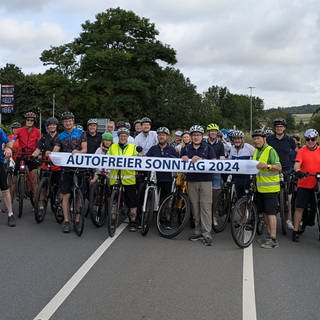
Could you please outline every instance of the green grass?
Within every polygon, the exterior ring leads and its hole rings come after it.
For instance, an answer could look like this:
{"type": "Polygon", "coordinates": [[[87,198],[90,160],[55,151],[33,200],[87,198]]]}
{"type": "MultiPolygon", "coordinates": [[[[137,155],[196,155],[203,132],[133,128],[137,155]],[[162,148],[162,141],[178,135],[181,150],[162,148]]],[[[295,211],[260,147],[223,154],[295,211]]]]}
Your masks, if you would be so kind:
{"type": "Polygon", "coordinates": [[[302,120],[303,124],[308,124],[312,116],[312,113],[306,113],[304,114],[292,114],[292,115],[294,118],[295,119],[295,123],[298,124],[299,124],[302,120]]]}

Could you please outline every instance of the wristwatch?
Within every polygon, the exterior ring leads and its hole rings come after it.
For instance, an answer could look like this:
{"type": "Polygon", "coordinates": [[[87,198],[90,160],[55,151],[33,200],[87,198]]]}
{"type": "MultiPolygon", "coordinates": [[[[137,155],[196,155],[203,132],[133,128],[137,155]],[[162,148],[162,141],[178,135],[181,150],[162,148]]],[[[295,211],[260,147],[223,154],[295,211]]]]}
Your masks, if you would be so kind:
{"type": "Polygon", "coordinates": [[[271,169],[271,165],[269,163],[267,166],[268,171],[269,170],[271,169]]]}

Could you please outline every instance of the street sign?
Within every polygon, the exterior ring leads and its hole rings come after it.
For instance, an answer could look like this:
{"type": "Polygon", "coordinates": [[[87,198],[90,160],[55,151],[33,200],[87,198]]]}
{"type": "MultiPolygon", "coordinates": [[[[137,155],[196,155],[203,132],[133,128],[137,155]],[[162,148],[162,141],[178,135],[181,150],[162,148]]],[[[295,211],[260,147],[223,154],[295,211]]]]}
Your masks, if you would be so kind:
{"type": "Polygon", "coordinates": [[[13,84],[0,84],[0,114],[5,113],[5,114],[12,113],[14,110],[15,100],[14,96],[15,90],[15,85],[13,84]]]}

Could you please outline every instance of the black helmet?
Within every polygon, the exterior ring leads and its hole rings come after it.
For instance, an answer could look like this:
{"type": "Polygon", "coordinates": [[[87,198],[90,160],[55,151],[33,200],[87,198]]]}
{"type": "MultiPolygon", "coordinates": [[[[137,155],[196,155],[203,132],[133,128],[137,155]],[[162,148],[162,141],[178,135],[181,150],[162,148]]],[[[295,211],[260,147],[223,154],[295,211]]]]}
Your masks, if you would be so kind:
{"type": "Polygon", "coordinates": [[[126,128],[126,124],[125,121],[118,121],[116,124],[117,129],[122,128],[126,128]]]}
{"type": "Polygon", "coordinates": [[[273,123],[274,126],[278,125],[282,125],[286,127],[287,125],[287,123],[285,119],[282,118],[278,118],[274,120],[273,123]]]}
{"type": "Polygon", "coordinates": [[[74,119],[74,115],[73,113],[69,111],[66,111],[62,113],[61,118],[62,120],[73,119],[74,119]]]}
{"type": "Polygon", "coordinates": [[[18,128],[22,127],[20,126],[22,125],[18,122],[13,122],[10,127],[13,129],[18,128]]]}
{"type": "Polygon", "coordinates": [[[262,137],[266,137],[266,134],[264,130],[262,129],[257,129],[253,131],[252,136],[253,137],[261,136],[262,137]]]}
{"type": "Polygon", "coordinates": [[[51,117],[47,119],[46,122],[46,127],[50,125],[51,124],[59,125],[57,124],[59,123],[57,119],[58,118],[53,117],[51,117]]]}

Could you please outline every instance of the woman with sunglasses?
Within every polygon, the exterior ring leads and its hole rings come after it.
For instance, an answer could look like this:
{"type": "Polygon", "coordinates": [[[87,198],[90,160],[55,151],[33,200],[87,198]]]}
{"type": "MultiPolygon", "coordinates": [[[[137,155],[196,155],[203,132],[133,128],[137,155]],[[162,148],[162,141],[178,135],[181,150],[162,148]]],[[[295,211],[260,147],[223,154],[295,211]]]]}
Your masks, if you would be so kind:
{"type": "Polygon", "coordinates": [[[308,207],[309,203],[314,202],[314,189],[316,185],[317,181],[315,176],[309,176],[305,177],[303,173],[315,174],[320,171],[320,149],[317,141],[319,133],[314,129],[307,129],[304,134],[305,140],[305,144],[302,148],[298,150],[295,162],[294,170],[298,178],[297,186],[298,186],[295,204],[294,223],[294,228],[292,234],[292,241],[299,242],[299,229],[300,223],[302,219],[304,209],[308,207]]]}

